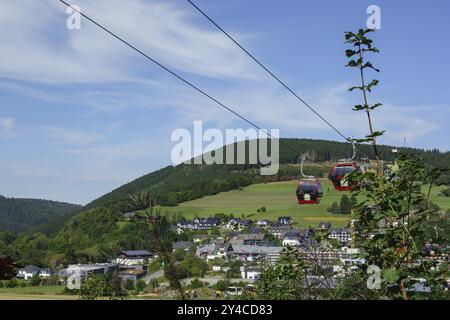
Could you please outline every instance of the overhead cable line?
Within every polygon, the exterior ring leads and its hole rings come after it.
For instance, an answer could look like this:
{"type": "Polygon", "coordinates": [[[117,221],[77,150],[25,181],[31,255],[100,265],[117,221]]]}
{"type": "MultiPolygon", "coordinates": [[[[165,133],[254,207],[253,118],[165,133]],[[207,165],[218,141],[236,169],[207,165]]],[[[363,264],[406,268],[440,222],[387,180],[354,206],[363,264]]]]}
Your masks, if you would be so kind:
{"type": "Polygon", "coordinates": [[[195,90],[208,98],[223,108],[227,110],[244,121],[257,129],[262,131],[269,137],[275,139],[279,139],[280,144],[282,144],[290,149],[296,153],[300,153],[300,152],[288,144],[284,142],[277,137],[272,136],[268,131],[263,129],[259,126],[245,117],[241,115],[236,111],[218,100],[203,90],[198,87],[175,72],[162,64],[139,49],[135,46],[107,28],[84,13],[83,13],[75,7],[69,4],[63,0],[57,0],[66,6],[69,7],[76,12],[104,31],[112,36],[133,50],[152,62],[195,90]]]}
{"type": "Polygon", "coordinates": [[[261,67],[270,75],[276,80],[287,90],[292,94],[307,107],[322,120],[339,135],[347,141],[351,142],[351,138],[347,137],[332,124],[323,116],[312,107],[277,76],[271,71],[265,65],[246,49],[236,40],[219,25],[200,8],[194,3],[190,0],[185,0],[188,2],[208,20],[216,27],[222,32],[243,51],[261,67]]]}

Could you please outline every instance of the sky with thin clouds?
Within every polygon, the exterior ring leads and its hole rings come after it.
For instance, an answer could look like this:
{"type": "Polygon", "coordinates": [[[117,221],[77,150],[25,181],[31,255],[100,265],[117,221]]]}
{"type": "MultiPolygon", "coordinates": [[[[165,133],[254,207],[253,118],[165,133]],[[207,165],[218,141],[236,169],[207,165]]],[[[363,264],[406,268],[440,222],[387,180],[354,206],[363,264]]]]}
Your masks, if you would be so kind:
{"type": "MultiPolygon", "coordinates": [[[[171,132],[178,128],[193,129],[194,120],[203,120],[205,128],[249,128],[246,124],[131,50],[84,19],[79,30],[68,30],[66,9],[59,1],[1,0],[0,8],[0,195],[51,199],[84,204],[121,185],[149,172],[171,164],[170,155],[174,143],[170,140],[171,132]]],[[[358,78],[354,70],[345,68],[343,32],[366,26],[367,6],[374,3],[381,8],[381,28],[373,36],[381,53],[371,60],[382,72],[373,76],[381,80],[380,85],[370,96],[370,101],[385,104],[374,115],[375,128],[388,132],[381,143],[403,146],[405,138],[408,146],[449,151],[449,82],[445,80],[450,71],[450,46],[447,21],[450,14],[450,4],[447,0],[421,1],[386,1],[210,0],[195,0],[197,4],[276,73],[306,100],[346,135],[359,137],[367,134],[367,121],[364,114],[351,111],[352,105],[362,103],[357,93],[348,93],[347,88],[357,84],[358,78]]],[[[279,129],[281,137],[316,138],[342,141],[340,137],[281,87],[184,0],[72,0],[83,11],[150,55],[264,128],[279,129]]]]}

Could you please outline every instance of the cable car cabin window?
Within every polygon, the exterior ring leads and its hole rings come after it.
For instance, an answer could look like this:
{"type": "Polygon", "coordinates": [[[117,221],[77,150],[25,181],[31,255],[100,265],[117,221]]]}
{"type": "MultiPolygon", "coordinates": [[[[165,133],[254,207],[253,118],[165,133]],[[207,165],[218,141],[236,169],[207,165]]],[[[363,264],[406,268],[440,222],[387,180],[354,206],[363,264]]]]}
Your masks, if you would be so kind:
{"type": "Polygon", "coordinates": [[[307,194],[314,195],[317,193],[315,180],[311,182],[302,182],[300,186],[300,193],[303,194],[307,194]]]}
{"type": "Polygon", "coordinates": [[[352,166],[344,166],[340,167],[336,167],[333,174],[335,176],[344,176],[354,171],[355,168],[352,166]]]}
{"type": "Polygon", "coordinates": [[[318,182],[318,194],[319,196],[323,195],[323,190],[322,186],[320,182],[318,182]]]}
{"type": "Polygon", "coordinates": [[[305,181],[304,180],[300,182],[300,183],[297,190],[297,194],[299,197],[303,197],[305,195],[309,195],[312,197],[321,197],[323,193],[323,189],[321,183],[317,180],[305,181]]]}

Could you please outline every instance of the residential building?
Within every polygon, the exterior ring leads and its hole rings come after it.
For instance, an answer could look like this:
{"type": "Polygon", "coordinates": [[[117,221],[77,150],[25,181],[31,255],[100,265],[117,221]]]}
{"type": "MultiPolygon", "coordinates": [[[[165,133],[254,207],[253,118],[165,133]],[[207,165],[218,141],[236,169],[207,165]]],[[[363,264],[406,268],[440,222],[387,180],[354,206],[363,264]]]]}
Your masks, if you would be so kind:
{"type": "Polygon", "coordinates": [[[137,269],[125,269],[120,272],[120,277],[124,282],[130,279],[135,283],[146,275],[146,271],[137,269]]]}
{"type": "Polygon", "coordinates": [[[153,254],[148,251],[144,250],[131,250],[127,251],[122,251],[120,255],[116,260],[117,264],[129,266],[134,265],[146,265],[153,256],[153,254]]]}
{"type": "Polygon", "coordinates": [[[203,259],[208,260],[212,260],[225,258],[226,254],[225,246],[222,244],[223,245],[217,244],[208,244],[203,246],[199,246],[196,251],[196,256],[203,259]]]}
{"type": "Polygon", "coordinates": [[[53,275],[54,275],[54,273],[51,269],[47,268],[42,268],[39,273],[39,277],[42,278],[48,278],[53,275]]]}
{"type": "Polygon", "coordinates": [[[195,247],[194,243],[189,241],[179,241],[172,244],[173,251],[178,250],[176,249],[181,249],[187,252],[192,248],[195,247]]]}
{"type": "Polygon", "coordinates": [[[193,221],[196,227],[195,229],[198,230],[208,230],[219,225],[219,221],[220,222],[218,218],[208,217],[210,218],[195,218],[193,221]]]}
{"type": "Polygon", "coordinates": [[[226,255],[228,259],[237,259],[243,261],[254,261],[258,259],[262,259],[273,262],[278,260],[283,247],[273,246],[266,246],[244,245],[235,245],[229,244],[226,250],[226,255]]]}
{"type": "Polygon", "coordinates": [[[27,280],[28,280],[37,275],[39,275],[41,268],[35,266],[29,265],[23,268],[19,269],[18,268],[17,278],[21,278],[27,280]]]}
{"type": "Polygon", "coordinates": [[[117,269],[117,264],[113,263],[99,263],[95,264],[77,264],[69,265],[67,269],[62,269],[59,273],[60,278],[67,278],[68,285],[70,280],[71,285],[76,284],[80,284],[82,280],[87,278],[88,276],[96,274],[105,274],[112,270],[117,269]]]}
{"type": "Polygon", "coordinates": [[[284,246],[300,246],[301,240],[301,235],[299,231],[297,230],[293,230],[295,231],[289,231],[284,234],[282,244],[284,246]]]}
{"type": "Polygon", "coordinates": [[[241,231],[242,230],[245,228],[251,228],[253,224],[254,223],[250,220],[245,220],[238,218],[232,218],[234,219],[230,219],[228,223],[226,224],[226,228],[233,230],[241,231]]]}
{"type": "Polygon", "coordinates": [[[248,267],[243,266],[240,270],[241,270],[241,275],[242,279],[252,280],[256,280],[259,279],[261,273],[260,268],[256,266],[248,267]]]}
{"type": "Polygon", "coordinates": [[[301,229],[303,230],[293,229],[288,231],[284,234],[282,244],[284,246],[293,246],[300,247],[300,246],[307,249],[311,247],[315,242],[313,238],[313,233],[314,233],[312,229],[308,228],[309,229],[301,229]]]}
{"type": "Polygon", "coordinates": [[[269,233],[278,239],[283,239],[285,233],[291,230],[292,230],[292,226],[284,224],[276,224],[271,226],[270,226],[268,230],[269,233]]]}
{"type": "Polygon", "coordinates": [[[350,229],[346,228],[340,228],[338,229],[332,229],[329,236],[330,239],[334,239],[341,242],[345,244],[351,241],[351,234],[350,229]]]}
{"type": "Polygon", "coordinates": [[[280,216],[282,217],[278,217],[277,222],[277,223],[282,224],[288,225],[292,225],[294,221],[293,220],[291,217],[285,216],[280,216]]]}
{"type": "Polygon", "coordinates": [[[230,239],[229,243],[233,244],[242,245],[257,245],[264,244],[267,242],[263,239],[265,238],[265,234],[263,233],[249,233],[247,234],[239,234],[235,235],[232,239],[230,239]]]}
{"type": "Polygon", "coordinates": [[[258,227],[265,228],[269,227],[271,224],[271,222],[270,221],[266,219],[264,219],[257,221],[256,224],[258,227]]]}
{"type": "Polygon", "coordinates": [[[209,241],[210,237],[210,236],[205,234],[201,234],[199,235],[195,235],[193,238],[193,243],[197,244],[204,243],[208,241],[209,241]]]}
{"type": "Polygon", "coordinates": [[[178,222],[176,226],[177,228],[177,233],[180,234],[184,232],[184,230],[208,230],[219,225],[220,221],[219,219],[211,217],[207,218],[195,218],[191,221],[182,221],[178,222]]]}
{"type": "Polygon", "coordinates": [[[328,231],[331,227],[331,223],[329,222],[319,222],[317,229],[321,231],[328,231]]]}

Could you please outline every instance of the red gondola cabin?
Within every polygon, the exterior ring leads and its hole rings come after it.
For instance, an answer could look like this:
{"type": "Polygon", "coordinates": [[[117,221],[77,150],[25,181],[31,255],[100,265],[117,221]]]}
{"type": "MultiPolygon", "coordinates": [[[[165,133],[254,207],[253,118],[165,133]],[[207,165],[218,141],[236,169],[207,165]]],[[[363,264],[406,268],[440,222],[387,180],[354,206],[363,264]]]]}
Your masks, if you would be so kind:
{"type": "Polygon", "coordinates": [[[355,187],[356,183],[351,183],[347,181],[346,181],[345,177],[356,170],[356,164],[354,163],[337,163],[332,169],[330,173],[329,177],[332,182],[335,189],[339,191],[346,191],[351,190],[355,187]]]}
{"type": "Polygon", "coordinates": [[[323,190],[320,181],[316,178],[311,178],[309,179],[304,179],[300,180],[297,187],[296,196],[297,202],[300,204],[319,204],[321,198],[323,194],[323,190]]]}

